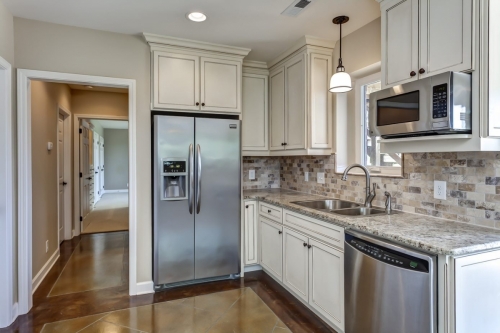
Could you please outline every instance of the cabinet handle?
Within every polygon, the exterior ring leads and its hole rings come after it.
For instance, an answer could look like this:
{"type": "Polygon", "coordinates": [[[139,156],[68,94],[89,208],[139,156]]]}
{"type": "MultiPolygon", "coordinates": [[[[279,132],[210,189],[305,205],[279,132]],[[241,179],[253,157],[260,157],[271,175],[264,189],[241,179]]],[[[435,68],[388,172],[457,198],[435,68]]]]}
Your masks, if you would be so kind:
{"type": "Polygon", "coordinates": [[[310,245],[308,245],[308,249],[309,249],[313,246],[310,245]]]}
{"type": "Polygon", "coordinates": [[[424,74],[425,73],[425,69],[421,68],[419,71],[420,74],[424,74]]]}
{"type": "Polygon", "coordinates": [[[303,245],[305,248],[308,244],[304,242],[303,245]]]}
{"type": "Polygon", "coordinates": [[[249,208],[249,206],[247,205],[244,207],[249,208]]]}
{"type": "Polygon", "coordinates": [[[205,103],[202,103],[202,106],[205,106],[205,103]]]}
{"type": "Polygon", "coordinates": [[[282,231],[278,231],[279,234],[282,234],[282,231]]]}
{"type": "Polygon", "coordinates": [[[196,106],[199,106],[201,104],[198,102],[196,102],[196,106]]]}
{"type": "Polygon", "coordinates": [[[411,71],[410,76],[412,77],[416,76],[416,72],[415,71],[411,71]]]}

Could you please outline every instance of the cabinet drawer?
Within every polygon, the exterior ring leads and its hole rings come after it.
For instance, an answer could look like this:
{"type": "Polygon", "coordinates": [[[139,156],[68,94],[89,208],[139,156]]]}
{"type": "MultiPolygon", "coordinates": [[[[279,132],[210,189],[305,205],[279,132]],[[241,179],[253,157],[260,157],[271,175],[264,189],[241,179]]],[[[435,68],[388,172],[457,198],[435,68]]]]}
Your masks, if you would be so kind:
{"type": "Polygon", "coordinates": [[[344,249],[344,228],[322,221],[318,220],[286,210],[283,211],[284,220],[284,225],[287,225],[299,231],[312,236],[317,239],[335,246],[340,249],[344,249]]]}
{"type": "Polygon", "coordinates": [[[281,208],[263,203],[259,203],[259,214],[277,222],[282,223],[282,215],[283,211],[282,208],[281,208]]]}

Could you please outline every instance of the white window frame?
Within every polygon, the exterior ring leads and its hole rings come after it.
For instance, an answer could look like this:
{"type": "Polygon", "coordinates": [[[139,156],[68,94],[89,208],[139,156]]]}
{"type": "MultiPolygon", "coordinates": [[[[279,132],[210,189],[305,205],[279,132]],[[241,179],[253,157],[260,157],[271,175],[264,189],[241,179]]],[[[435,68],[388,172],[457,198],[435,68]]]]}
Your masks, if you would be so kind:
{"type": "Polygon", "coordinates": [[[381,71],[373,74],[357,79],[354,86],[355,92],[355,108],[356,112],[355,117],[355,122],[356,126],[355,133],[356,140],[355,145],[356,162],[364,165],[369,169],[372,176],[389,177],[403,177],[404,161],[404,155],[401,156],[401,167],[386,167],[366,166],[365,159],[366,152],[365,145],[364,129],[366,125],[366,118],[364,114],[365,96],[362,90],[364,86],[381,80],[381,71]]]}

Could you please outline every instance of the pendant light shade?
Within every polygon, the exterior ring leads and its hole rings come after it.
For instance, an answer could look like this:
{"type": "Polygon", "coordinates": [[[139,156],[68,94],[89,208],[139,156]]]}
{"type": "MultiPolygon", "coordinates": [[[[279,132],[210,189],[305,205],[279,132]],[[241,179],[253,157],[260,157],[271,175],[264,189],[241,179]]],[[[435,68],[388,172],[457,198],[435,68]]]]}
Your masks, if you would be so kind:
{"type": "Polygon", "coordinates": [[[339,64],[337,68],[336,72],[331,78],[329,91],[333,93],[343,93],[352,90],[351,78],[349,74],[345,72],[345,69],[342,63],[342,24],[348,22],[349,17],[345,16],[339,16],[333,19],[333,23],[340,25],[340,51],[339,64]]]}

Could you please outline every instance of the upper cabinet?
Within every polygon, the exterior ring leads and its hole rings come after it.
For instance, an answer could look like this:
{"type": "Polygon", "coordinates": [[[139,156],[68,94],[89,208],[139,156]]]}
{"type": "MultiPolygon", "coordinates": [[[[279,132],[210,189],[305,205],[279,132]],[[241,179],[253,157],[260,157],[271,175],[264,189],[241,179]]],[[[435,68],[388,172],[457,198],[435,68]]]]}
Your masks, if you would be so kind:
{"type": "MultiPolygon", "coordinates": [[[[260,156],[269,155],[274,156],[297,155],[332,155],[333,125],[332,102],[332,94],[328,92],[329,83],[332,73],[333,42],[322,40],[306,36],[299,41],[296,46],[292,48],[273,61],[269,63],[269,125],[268,130],[269,146],[267,150],[245,149],[243,154],[249,156],[260,156]]],[[[256,127],[255,132],[260,134],[261,128],[256,127]]],[[[245,114],[243,120],[245,124],[245,114]]]]}
{"type": "Polygon", "coordinates": [[[152,57],[151,67],[152,91],[152,109],[157,110],[205,112],[214,113],[240,113],[242,106],[242,60],[249,53],[249,49],[240,48],[148,34],[143,35],[151,47],[152,57]]]}
{"type": "Polygon", "coordinates": [[[386,0],[381,3],[382,27],[382,82],[385,88],[448,71],[474,71],[473,57],[474,11],[473,0],[386,0]]]}

